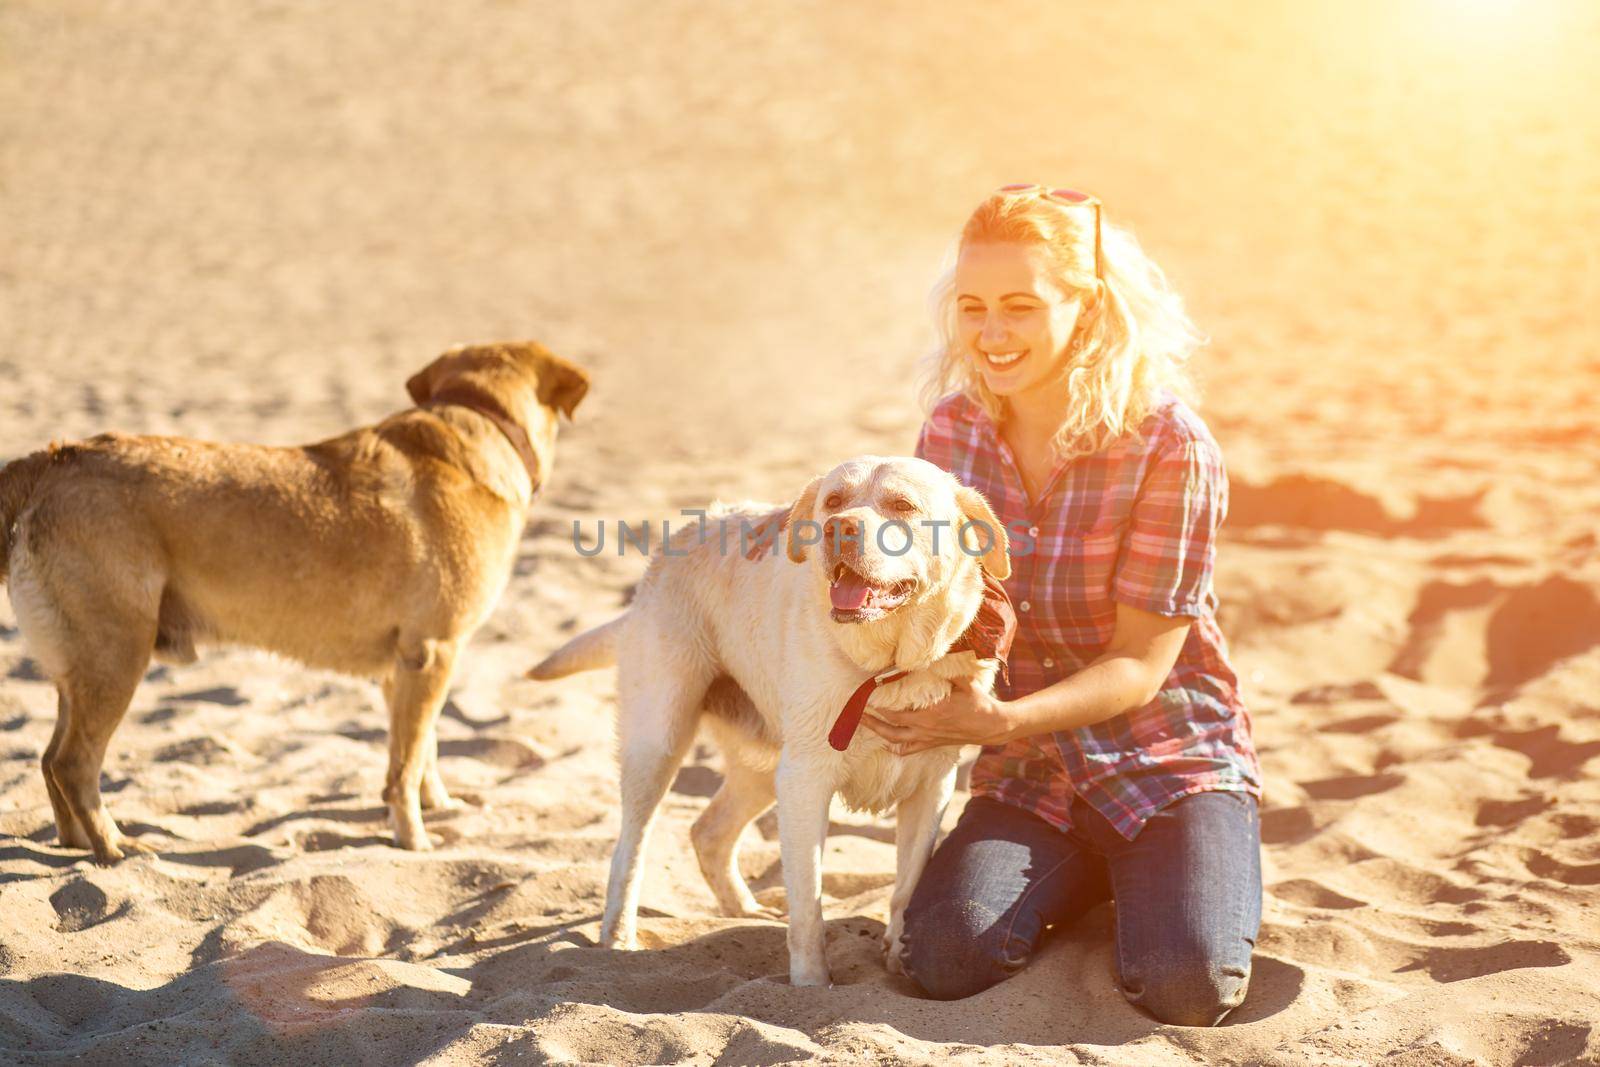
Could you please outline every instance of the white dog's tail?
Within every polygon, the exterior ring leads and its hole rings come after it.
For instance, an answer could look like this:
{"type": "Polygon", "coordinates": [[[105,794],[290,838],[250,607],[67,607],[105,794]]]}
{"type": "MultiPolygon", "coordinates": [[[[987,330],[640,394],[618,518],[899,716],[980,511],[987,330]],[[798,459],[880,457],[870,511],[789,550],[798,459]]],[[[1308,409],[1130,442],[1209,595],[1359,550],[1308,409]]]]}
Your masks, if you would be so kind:
{"type": "Polygon", "coordinates": [[[626,612],[613,620],[580,634],[552,653],[527,673],[525,677],[537,680],[550,680],[577,673],[613,666],[617,663],[617,647],[622,627],[626,624],[630,614],[626,612]]]}

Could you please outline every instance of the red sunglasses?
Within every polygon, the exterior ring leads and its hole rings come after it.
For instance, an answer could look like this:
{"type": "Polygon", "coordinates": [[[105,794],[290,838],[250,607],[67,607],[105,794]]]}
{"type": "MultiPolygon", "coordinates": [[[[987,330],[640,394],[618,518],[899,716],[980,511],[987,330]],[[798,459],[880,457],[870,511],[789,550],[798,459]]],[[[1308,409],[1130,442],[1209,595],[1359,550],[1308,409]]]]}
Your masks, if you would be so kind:
{"type": "Polygon", "coordinates": [[[1101,233],[1101,201],[1093,195],[1076,190],[1063,188],[1048,188],[1037,183],[1020,183],[1003,186],[996,192],[1010,196],[1038,195],[1045,199],[1075,207],[1093,207],[1095,214],[1095,271],[1097,279],[1103,281],[1103,259],[1101,233]]]}

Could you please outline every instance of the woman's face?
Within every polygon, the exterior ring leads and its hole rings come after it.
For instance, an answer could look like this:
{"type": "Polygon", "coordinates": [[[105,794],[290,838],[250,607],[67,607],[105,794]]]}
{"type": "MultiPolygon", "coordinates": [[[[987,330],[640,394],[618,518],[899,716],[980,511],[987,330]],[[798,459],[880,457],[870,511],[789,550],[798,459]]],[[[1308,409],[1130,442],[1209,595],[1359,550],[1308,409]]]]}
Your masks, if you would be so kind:
{"type": "Polygon", "coordinates": [[[1013,398],[1057,383],[1082,305],[1078,292],[1066,290],[1054,277],[1044,250],[1034,245],[1007,242],[968,245],[961,253],[955,271],[958,341],[993,394],[1013,398]]]}

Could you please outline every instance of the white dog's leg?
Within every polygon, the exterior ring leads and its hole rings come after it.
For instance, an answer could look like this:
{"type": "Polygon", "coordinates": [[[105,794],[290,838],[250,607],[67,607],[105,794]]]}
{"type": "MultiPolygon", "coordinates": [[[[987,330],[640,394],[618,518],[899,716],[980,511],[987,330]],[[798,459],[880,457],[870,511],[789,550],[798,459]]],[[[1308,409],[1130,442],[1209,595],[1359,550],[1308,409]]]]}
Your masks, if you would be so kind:
{"type": "Polygon", "coordinates": [[[706,682],[698,677],[672,677],[670,667],[659,660],[651,665],[660,672],[653,679],[619,678],[619,686],[623,691],[618,720],[621,806],[621,825],[611,867],[600,937],[601,947],[628,949],[636,947],[635,931],[639,889],[638,868],[656,812],[695,734],[695,725],[706,682]]]}
{"type": "Polygon", "coordinates": [[[722,785],[691,828],[691,837],[701,869],[723,915],[733,917],[761,915],[760,908],[738,868],[737,851],[740,834],[747,825],[771,806],[775,798],[774,774],[745,766],[725,749],[725,776],[722,785]]]}
{"type": "Polygon", "coordinates": [[[821,855],[827,832],[829,803],[834,790],[829,776],[803,759],[795,759],[787,752],[781,757],[776,777],[781,855],[789,915],[788,941],[791,983],[796,986],[827,986],[831,984],[825,956],[825,934],[821,904],[821,855]]]}
{"type": "Polygon", "coordinates": [[[938,780],[927,783],[897,805],[896,837],[897,855],[896,880],[890,903],[890,918],[884,937],[885,964],[890,973],[903,974],[901,936],[903,932],[905,911],[932,851],[943,815],[953,791],[956,772],[954,767],[938,780]]]}

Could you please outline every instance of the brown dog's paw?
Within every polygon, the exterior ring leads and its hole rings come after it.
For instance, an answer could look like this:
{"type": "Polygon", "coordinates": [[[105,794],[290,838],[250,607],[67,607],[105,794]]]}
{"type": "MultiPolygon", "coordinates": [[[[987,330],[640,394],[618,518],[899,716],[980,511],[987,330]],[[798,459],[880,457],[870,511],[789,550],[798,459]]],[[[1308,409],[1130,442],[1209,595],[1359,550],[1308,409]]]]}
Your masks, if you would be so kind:
{"type": "Polygon", "coordinates": [[[93,847],[95,862],[102,866],[115,865],[130,855],[147,854],[155,854],[159,851],[155,846],[127,836],[121,836],[114,842],[108,842],[102,847],[93,847]]]}

